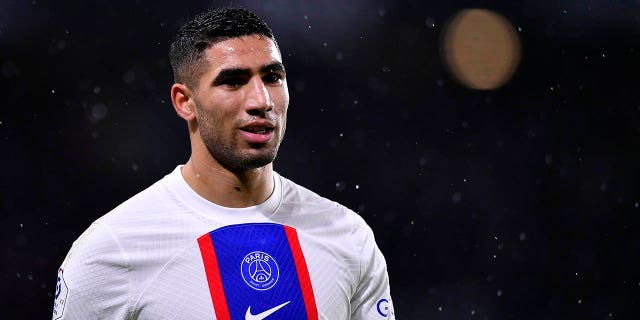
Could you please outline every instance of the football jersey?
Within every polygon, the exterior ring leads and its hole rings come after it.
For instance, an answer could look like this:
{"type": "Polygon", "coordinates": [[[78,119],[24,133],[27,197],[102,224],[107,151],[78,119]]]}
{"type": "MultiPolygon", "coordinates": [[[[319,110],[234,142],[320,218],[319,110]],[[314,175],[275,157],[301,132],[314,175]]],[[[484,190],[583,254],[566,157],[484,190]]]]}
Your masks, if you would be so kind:
{"type": "Polygon", "coordinates": [[[372,231],[360,216],[340,204],[321,197],[274,172],[275,187],[270,197],[260,205],[244,208],[229,208],[220,206],[201,197],[185,182],[179,165],[173,172],[97,220],[76,240],[58,271],[53,314],[53,319],[241,319],[247,320],[304,319],[395,319],[391,299],[385,259],[376,245],[372,231]]]}

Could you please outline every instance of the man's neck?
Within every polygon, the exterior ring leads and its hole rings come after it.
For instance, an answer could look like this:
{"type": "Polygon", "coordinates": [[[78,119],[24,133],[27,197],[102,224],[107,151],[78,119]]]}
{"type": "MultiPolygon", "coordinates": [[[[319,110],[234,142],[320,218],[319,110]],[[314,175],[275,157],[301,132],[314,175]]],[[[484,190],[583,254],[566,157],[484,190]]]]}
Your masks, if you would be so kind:
{"type": "Polygon", "coordinates": [[[198,160],[196,157],[192,156],[188,162],[183,166],[181,171],[184,178],[188,185],[197,193],[204,198],[212,202],[221,206],[233,208],[240,208],[253,206],[264,202],[270,196],[274,189],[274,185],[272,163],[260,168],[247,170],[239,172],[233,172],[225,168],[215,161],[198,160]]]}

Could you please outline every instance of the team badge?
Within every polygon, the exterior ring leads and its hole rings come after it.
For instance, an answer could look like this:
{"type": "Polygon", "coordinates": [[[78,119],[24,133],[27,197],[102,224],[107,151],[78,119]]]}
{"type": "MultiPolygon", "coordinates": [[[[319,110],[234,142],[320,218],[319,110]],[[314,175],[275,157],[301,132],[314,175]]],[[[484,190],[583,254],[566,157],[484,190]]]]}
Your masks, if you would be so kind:
{"type": "Polygon", "coordinates": [[[247,285],[257,290],[267,290],[273,287],[277,283],[279,276],[279,267],[273,257],[266,253],[259,251],[255,251],[246,255],[242,261],[241,266],[241,275],[247,285]]]}

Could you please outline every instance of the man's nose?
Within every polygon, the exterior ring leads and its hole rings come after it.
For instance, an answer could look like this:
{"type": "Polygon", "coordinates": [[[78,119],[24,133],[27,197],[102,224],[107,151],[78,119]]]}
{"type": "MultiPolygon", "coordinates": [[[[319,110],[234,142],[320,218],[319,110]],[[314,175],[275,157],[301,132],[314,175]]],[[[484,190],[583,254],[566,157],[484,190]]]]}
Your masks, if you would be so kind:
{"type": "Polygon", "coordinates": [[[269,111],[273,109],[274,104],[271,98],[267,87],[261,78],[255,78],[250,81],[248,86],[248,90],[249,90],[246,102],[246,110],[248,114],[254,115],[261,114],[269,111]]]}

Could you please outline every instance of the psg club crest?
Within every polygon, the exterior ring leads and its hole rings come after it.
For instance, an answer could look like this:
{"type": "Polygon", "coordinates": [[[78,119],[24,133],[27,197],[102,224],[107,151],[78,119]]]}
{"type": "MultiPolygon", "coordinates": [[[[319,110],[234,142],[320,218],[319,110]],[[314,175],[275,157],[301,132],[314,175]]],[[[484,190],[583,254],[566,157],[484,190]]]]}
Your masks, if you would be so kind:
{"type": "Polygon", "coordinates": [[[272,288],[277,283],[279,276],[279,268],[277,263],[269,254],[259,251],[253,251],[245,256],[241,264],[241,274],[246,284],[257,290],[267,290],[272,288]]]}

